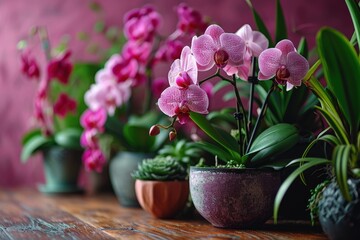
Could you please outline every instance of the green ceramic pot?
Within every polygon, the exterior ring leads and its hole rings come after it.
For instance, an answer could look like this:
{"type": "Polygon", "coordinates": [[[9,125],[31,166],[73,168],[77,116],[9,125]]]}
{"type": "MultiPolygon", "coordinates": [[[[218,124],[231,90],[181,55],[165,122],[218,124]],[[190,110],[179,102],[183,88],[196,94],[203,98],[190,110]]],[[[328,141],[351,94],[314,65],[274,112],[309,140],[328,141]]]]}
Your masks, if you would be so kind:
{"type": "Polygon", "coordinates": [[[123,151],[114,156],[110,162],[109,169],[110,177],[113,189],[121,205],[125,207],[140,207],[136,197],[135,188],[135,180],[131,177],[131,173],[133,173],[137,168],[139,163],[140,163],[147,158],[151,158],[155,155],[151,154],[134,152],[129,152],[123,151]]]}
{"type": "Polygon", "coordinates": [[[72,193],[79,192],[82,190],[78,185],[78,179],[82,164],[81,155],[82,157],[82,150],[74,150],[56,146],[47,149],[43,151],[44,163],[44,167],[46,183],[45,185],[40,185],[39,190],[45,193],[72,193]]]}

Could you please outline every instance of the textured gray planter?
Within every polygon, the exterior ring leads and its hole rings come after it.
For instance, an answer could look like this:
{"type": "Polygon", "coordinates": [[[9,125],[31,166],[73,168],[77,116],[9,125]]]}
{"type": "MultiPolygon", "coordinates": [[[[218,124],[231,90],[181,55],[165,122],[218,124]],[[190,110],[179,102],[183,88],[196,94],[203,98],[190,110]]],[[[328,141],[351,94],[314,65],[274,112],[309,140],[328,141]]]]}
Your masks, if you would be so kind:
{"type": "Polygon", "coordinates": [[[110,178],[113,189],[121,205],[125,207],[140,207],[140,206],[136,197],[135,188],[135,180],[131,177],[131,173],[133,173],[137,168],[139,163],[141,163],[144,159],[153,157],[153,154],[140,153],[134,152],[128,152],[124,151],[119,153],[111,159],[109,167],[110,178]]]}
{"type": "Polygon", "coordinates": [[[273,204],[275,196],[280,185],[280,173],[274,170],[266,169],[261,170],[257,169],[227,169],[190,167],[190,180],[189,178],[191,196],[195,207],[201,215],[215,227],[228,228],[250,228],[262,224],[272,216],[273,204]]]}
{"type": "Polygon", "coordinates": [[[333,182],[328,185],[324,191],[318,205],[319,213],[319,220],[323,230],[328,237],[332,240],[342,239],[351,240],[360,240],[360,179],[349,179],[348,182],[350,192],[353,200],[349,202],[344,199],[336,182],[333,182]]]}

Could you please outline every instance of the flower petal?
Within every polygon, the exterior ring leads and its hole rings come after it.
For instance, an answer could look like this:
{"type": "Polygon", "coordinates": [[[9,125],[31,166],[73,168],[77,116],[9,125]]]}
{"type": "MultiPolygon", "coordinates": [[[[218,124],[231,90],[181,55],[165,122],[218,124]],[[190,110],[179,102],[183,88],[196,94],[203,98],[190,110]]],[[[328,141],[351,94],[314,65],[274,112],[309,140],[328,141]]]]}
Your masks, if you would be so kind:
{"type": "Polygon", "coordinates": [[[224,30],[219,26],[215,24],[213,24],[208,27],[205,32],[205,35],[209,35],[211,37],[218,48],[220,47],[220,37],[224,32],[224,30]]]}
{"type": "Polygon", "coordinates": [[[182,51],[181,55],[180,60],[181,69],[187,73],[195,85],[196,83],[197,85],[197,80],[198,72],[197,65],[195,57],[191,54],[191,50],[190,47],[186,46],[185,46],[182,51]]]}
{"type": "Polygon", "coordinates": [[[250,49],[251,47],[252,52],[255,57],[258,57],[262,51],[263,51],[268,48],[269,42],[267,38],[260,32],[256,31],[253,31],[253,40],[249,47],[250,49]],[[251,46],[254,44],[256,44],[258,48],[256,48],[256,49],[251,46]]]}
{"type": "Polygon", "coordinates": [[[182,70],[181,69],[180,60],[178,59],[176,59],[172,64],[169,71],[168,76],[169,85],[172,86],[176,86],[176,78],[178,77],[182,70]]]}
{"type": "Polygon", "coordinates": [[[161,111],[165,114],[171,117],[175,116],[175,110],[182,101],[185,100],[182,94],[180,92],[185,90],[181,90],[174,86],[171,87],[169,87],[163,91],[159,99],[158,100],[158,105],[161,111]]]}
{"type": "Polygon", "coordinates": [[[299,81],[301,85],[301,81],[309,70],[309,64],[307,60],[302,56],[296,52],[290,52],[287,56],[287,61],[286,66],[290,73],[291,81],[289,78],[290,83],[294,85],[299,85],[299,81]]]}
{"type": "Polygon", "coordinates": [[[293,44],[290,40],[286,39],[285,39],[283,40],[282,40],[276,44],[275,48],[279,49],[285,56],[289,53],[292,52],[296,51],[296,50],[293,44]]]}
{"type": "Polygon", "coordinates": [[[262,75],[266,76],[270,76],[274,75],[279,67],[280,63],[280,58],[281,60],[282,53],[279,49],[273,48],[272,48],[264,51],[260,54],[258,62],[259,62],[259,68],[262,75]]]}
{"type": "Polygon", "coordinates": [[[190,85],[188,89],[185,92],[186,96],[185,97],[187,101],[187,106],[190,110],[191,111],[203,114],[207,114],[208,112],[209,101],[207,93],[197,85],[190,85]]]}
{"type": "Polygon", "coordinates": [[[243,62],[245,47],[245,43],[243,39],[235,34],[231,33],[224,33],[220,35],[221,48],[227,52],[229,56],[229,60],[228,64],[234,66],[238,66],[242,64],[243,62]]]}
{"type": "Polygon", "coordinates": [[[253,33],[252,29],[249,24],[246,24],[242,26],[235,34],[239,36],[245,41],[251,41],[252,43],[253,39],[253,33]]]}
{"type": "Polygon", "coordinates": [[[212,38],[208,35],[203,35],[199,37],[194,36],[192,40],[192,45],[191,49],[198,65],[198,69],[201,71],[205,71],[211,69],[214,65],[215,64],[214,59],[214,54],[217,49],[215,44],[212,38]]]}

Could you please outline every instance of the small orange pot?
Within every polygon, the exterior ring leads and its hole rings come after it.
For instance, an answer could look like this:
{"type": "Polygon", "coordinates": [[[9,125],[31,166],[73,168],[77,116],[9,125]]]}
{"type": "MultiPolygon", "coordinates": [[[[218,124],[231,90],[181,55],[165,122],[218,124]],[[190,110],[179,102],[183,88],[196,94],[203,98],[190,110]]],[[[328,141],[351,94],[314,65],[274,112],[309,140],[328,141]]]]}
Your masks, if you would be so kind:
{"type": "Polygon", "coordinates": [[[142,208],[146,211],[150,213],[155,217],[160,218],[170,218],[175,216],[179,211],[183,209],[188,199],[189,193],[189,185],[188,181],[154,181],[136,180],[135,185],[135,189],[137,198],[142,208]]]}

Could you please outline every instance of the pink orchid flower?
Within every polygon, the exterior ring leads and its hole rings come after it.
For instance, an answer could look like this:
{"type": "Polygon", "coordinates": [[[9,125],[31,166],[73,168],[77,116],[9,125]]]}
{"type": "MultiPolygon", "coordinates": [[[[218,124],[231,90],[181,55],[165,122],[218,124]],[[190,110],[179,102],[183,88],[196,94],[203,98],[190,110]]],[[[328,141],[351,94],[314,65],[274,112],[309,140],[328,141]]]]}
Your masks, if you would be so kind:
{"type": "Polygon", "coordinates": [[[75,111],[77,106],[77,102],[66,94],[65,93],[61,93],[59,96],[59,97],[55,103],[53,109],[55,114],[61,117],[65,117],[68,112],[73,112],[75,111]]]}
{"type": "Polygon", "coordinates": [[[191,34],[198,32],[203,32],[205,29],[207,25],[203,20],[203,18],[201,14],[197,11],[190,7],[184,3],[180,3],[177,8],[178,20],[177,28],[180,32],[184,33],[191,34]]]}
{"type": "Polygon", "coordinates": [[[158,101],[158,105],[161,111],[165,114],[171,117],[177,116],[180,123],[183,124],[188,121],[190,111],[199,113],[204,114],[208,113],[209,100],[206,92],[197,85],[193,84],[189,85],[187,89],[180,89],[175,86],[168,87],[161,95],[158,101]]]}
{"type": "Polygon", "coordinates": [[[102,171],[104,164],[105,166],[106,160],[104,155],[99,148],[89,148],[84,151],[82,158],[86,170],[89,171],[96,170],[94,171],[100,172],[102,171]]]}
{"type": "Polygon", "coordinates": [[[100,108],[106,109],[107,113],[112,116],[115,112],[116,108],[122,105],[130,98],[131,92],[130,85],[131,87],[131,82],[127,82],[115,84],[111,82],[105,82],[101,83],[93,84],[90,88],[85,94],[85,103],[88,105],[90,109],[94,110],[98,110],[100,108]]]}
{"type": "Polygon", "coordinates": [[[119,82],[123,82],[131,80],[135,77],[138,70],[138,63],[135,59],[131,58],[125,58],[119,55],[120,54],[115,54],[111,56],[111,57],[106,63],[104,69],[100,70],[95,78],[97,82],[104,80],[106,81],[109,79],[114,79],[114,77],[116,77],[116,81],[119,82]]]}
{"type": "Polygon", "coordinates": [[[72,71],[73,66],[72,65],[69,61],[69,56],[70,58],[71,52],[67,51],[64,55],[58,58],[54,59],[51,60],[48,65],[47,68],[48,79],[49,81],[54,78],[58,80],[60,82],[64,84],[67,84],[69,80],[70,75],[72,71]]]}
{"type": "Polygon", "coordinates": [[[139,42],[145,41],[149,41],[151,42],[158,27],[160,23],[160,16],[152,7],[146,6],[139,9],[135,9],[130,11],[125,15],[124,22],[125,22],[124,27],[125,36],[130,40],[141,41],[139,42]]]}
{"type": "Polygon", "coordinates": [[[248,78],[251,73],[250,71],[251,67],[252,57],[259,57],[261,52],[268,48],[269,43],[267,38],[261,33],[257,31],[253,31],[250,26],[251,25],[246,24],[240,28],[235,34],[239,36],[243,39],[245,43],[245,47],[244,62],[239,66],[235,66],[235,67],[227,65],[223,70],[229,75],[235,74],[244,80],[248,80],[248,78]]]}
{"type": "Polygon", "coordinates": [[[180,59],[175,60],[171,66],[168,74],[168,78],[170,86],[175,86],[179,88],[183,88],[186,89],[189,85],[193,84],[197,84],[197,75],[198,73],[197,68],[197,64],[195,58],[191,53],[191,49],[187,46],[185,47],[184,47],[181,53],[180,59]]]}
{"type": "Polygon", "coordinates": [[[93,128],[91,129],[87,129],[83,132],[81,136],[80,141],[81,146],[88,148],[96,148],[98,145],[98,136],[97,138],[98,133],[99,133],[97,129],[93,128]]]}
{"type": "Polygon", "coordinates": [[[231,33],[225,33],[221,27],[217,25],[210,25],[206,30],[204,35],[198,37],[194,36],[192,40],[192,45],[191,49],[195,57],[198,67],[199,71],[205,71],[211,69],[215,64],[219,67],[222,68],[227,65],[234,66],[240,66],[243,62],[245,48],[245,44],[244,40],[235,34],[231,33]]]}
{"type": "Polygon", "coordinates": [[[135,59],[139,62],[143,64],[146,64],[148,60],[151,53],[152,47],[153,49],[153,44],[150,42],[141,42],[133,41],[129,41],[123,46],[122,51],[122,56],[126,59],[135,59]]]}
{"type": "Polygon", "coordinates": [[[285,39],[281,41],[273,48],[268,49],[262,52],[259,57],[259,67],[260,71],[258,76],[259,80],[264,80],[269,79],[275,76],[275,80],[278,84],[285,85],[287,90],[291,89],[295,86],[300,86],[302,80],[308,71],[309,67],[309,64],[307,60],[297,52],[293,44],[290,40],[285,39]]]}
{"type": "Polygon", "coordinates": [[[101,132],[104,130],[104,126],[107,118],[107,114],[105,109],[101,108],[98,109],[94,111],[90,110],[92,109],[87,109],[82,115],[80,119],[80,124],[86,129],[95,129],[101,132]]]}
{"type": "Polygon", "coordinates": [[[176,40],[168,40],[164,45],[160,47],[155,56],[155,61],[174,61],[174,60],[179,58],[181,54],[182,49],[184,48],[184,44],[182,41],[176,40]]]}

